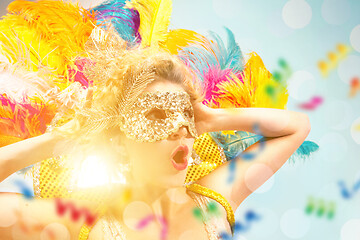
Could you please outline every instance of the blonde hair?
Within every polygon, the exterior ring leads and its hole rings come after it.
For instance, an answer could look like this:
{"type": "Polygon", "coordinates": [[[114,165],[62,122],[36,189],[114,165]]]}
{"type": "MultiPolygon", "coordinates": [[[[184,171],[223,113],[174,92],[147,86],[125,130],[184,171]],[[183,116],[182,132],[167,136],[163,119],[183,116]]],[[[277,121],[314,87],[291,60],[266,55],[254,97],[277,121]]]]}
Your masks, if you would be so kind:
{"type": "Polygon", "coordinates": [[[150,82],[161,80],[161,81],[168,81],[180,85],[190,96],[191,100],[194,104],[203,101],[204,97],[200,84],[196,80],[195,75],[175,56],[165,51],[155,50],[150,48],[144,49],[135,48],[129,49],[120,48],[116,50],[116,54],[113,53],[104,57],[104,49],[93,51],[87,50],[92,62],[85,67],[85,74],[93,83],[93,95],[90,103],[84,105],[81,109],[77,109],[72,119],[68,124],[58,128],[54,128],[54,131],[66,137],[76,139],[83,143],[89,141],[93,138],[109,138],[109,135],[121,134],[119,125],[119,115],[125,108],[133,103],[150,82]]]}

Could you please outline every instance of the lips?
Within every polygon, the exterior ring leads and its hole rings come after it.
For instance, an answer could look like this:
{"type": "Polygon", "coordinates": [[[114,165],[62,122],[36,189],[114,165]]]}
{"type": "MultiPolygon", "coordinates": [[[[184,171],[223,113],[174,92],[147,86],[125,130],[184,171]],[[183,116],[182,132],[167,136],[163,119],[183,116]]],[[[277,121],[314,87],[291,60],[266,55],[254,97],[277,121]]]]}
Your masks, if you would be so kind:
{"type": "Polygon", "coordinates": [[[187,146],[185,145],[181,145],[175,149],[171,156],[171,161],[175,169],[179,170],[180,171],[186,169],[186,168],[188,164],[187,156],[189,152],[189,150],[187,146]]]}

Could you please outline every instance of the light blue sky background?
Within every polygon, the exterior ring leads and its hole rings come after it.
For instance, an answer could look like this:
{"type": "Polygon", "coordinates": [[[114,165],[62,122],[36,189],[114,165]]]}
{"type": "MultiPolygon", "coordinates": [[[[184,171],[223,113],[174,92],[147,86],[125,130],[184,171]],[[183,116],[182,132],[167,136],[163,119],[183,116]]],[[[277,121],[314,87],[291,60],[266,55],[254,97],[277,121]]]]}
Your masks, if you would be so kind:
{"type": "MultiPolygon", "coordinates": [[[[312,129],[307,139],[319,143],[320,149],[308,162],[299,161],[293,164],[286,164],[264,185],[248,198],[236,212],[236,220],[244,224],[244,214],[249,208],[261,216],[261,220],[250,223],[249,230],[233,238],[240,240],[281,240],[290,239],[313,240],[360,240],[360,189],[349,199],[343,199],[337,181],[343,180],[351,189],[355,182],[360,180],[360,131],[355,129],[360,123],[360,92],[353,98],[348,97],[351,78],[360,76],[360,1],[332,0],[293,0],[289,1],[281,0],[263,1],[257,0],[173,0],[173,12],[170,29],[181,28],[190,29],[206,35],[206,30],[211,30],[226,38],[223,26],[230,28],[244,53],[255,51],[260,55],[268,69],[272,72],[279,69],[278,58],[284,58],[293,70],[293,76],[288,80],[289,98],[287,109],[307,113],[310,117],[312,129]],[[332,70],[327,78],[322,77],[317,67],[318,60],[326,60],[328,52],[335,51],[338,42],[351,46],[354,50],[332,70]],[[326,208],[332,200],[336,203],[335,216],[331,220],[324,217],[317,217],[315,213],[307,215],[304,210],[311,195],[317,204],[322,198],[326,208]],[[312,111],[299,109],[297,104],[309,101],[315,95],[323,97],[324,102],[312,111]]],[[[2,0],[0,6],[3,14],[8,1],[2,0]]],[[[12,187],[5,182],[0,187],[3,191],[12,187]]],[[[86,8],[91,1],[86,1],[86,8]]]]}

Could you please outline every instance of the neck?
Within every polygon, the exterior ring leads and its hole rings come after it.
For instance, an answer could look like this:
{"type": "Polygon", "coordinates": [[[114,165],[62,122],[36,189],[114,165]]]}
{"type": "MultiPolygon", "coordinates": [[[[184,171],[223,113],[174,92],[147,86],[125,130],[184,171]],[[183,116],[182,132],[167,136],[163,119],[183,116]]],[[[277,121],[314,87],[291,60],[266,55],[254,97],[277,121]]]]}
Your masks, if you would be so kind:
{"type": "Polygon", "coordinates": [[[168,188],[153,185],[144,183],[137,183],[132,185],[132,200],[135,201],[142,201],[146,203],[151,206],[153,204],[157,202],[162,198],[164,198],[165,195],[168,188]]]}
{"type": "MultiPolygon", "coordinates": [[[[139,214],[143,217],[146,217],[148,215],[154,215],[158,217],[162,217],[167,218],[171,213],[171,202],[167,193],[170,188],[161,187],[143,183],[133,182],[131,185],[131,196],[125,204],[118,204],[116,205],[113,213],[116,215],[119,220],[122,218],[124,212],[128,206],[135,202],[141,202],[149,206],[149,211],[139,214]]],[[[133,209],[130,207],[131,210],[135,210],[133,209]]]]}

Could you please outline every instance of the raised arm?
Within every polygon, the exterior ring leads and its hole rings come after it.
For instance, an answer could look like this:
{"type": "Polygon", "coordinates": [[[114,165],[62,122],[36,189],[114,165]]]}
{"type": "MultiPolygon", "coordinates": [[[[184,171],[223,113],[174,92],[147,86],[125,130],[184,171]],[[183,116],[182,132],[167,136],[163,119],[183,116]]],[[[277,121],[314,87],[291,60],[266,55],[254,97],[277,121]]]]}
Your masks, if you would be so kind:
{"type": "Polygon", "coordinates": [[[258,124],[259,129],[264,137],[265,143],[262,148],[259,141],[246,149],[243,153],[252,153],[255,157],[250,160],[245,160],[239,157],[231,161],[236,161],[234,170],[230,173],[229,162],[225,163],[208,175],[200,179],[197,183],[210,188],[222,194],[229,202],[234,210],[238,207],[243,200],[264,183],[276,172],[297,149],[301,145],[308,135],[311,129],[309,119],[307,115],[303,113],[287,110],[268,108],[243,108],[221,109],[210,109],[199,105],[196,109],[202,108],[203,112],[206,112],[206,117],[207,121],[203,120],[202,126],[206,126],[207,131],[239,130],[255,133],[253,128],[254,124],[258,124]],[[234,180],[230,182],[228,180],[229,174],[234,174],[234,180]]]}
{"type": "Polygon", "coordinates": [[[6,178],[13,173],[19,170],[35,163],[43,160],[57,155],[54,150],[60,139],[59,137],[55,137],[53,133],[45,133],[45,134],[24,140],[0,148],[0,182],[6,178]]]}

